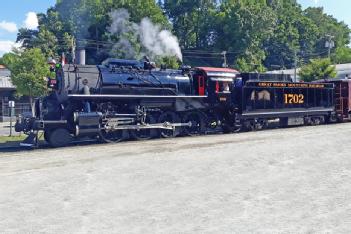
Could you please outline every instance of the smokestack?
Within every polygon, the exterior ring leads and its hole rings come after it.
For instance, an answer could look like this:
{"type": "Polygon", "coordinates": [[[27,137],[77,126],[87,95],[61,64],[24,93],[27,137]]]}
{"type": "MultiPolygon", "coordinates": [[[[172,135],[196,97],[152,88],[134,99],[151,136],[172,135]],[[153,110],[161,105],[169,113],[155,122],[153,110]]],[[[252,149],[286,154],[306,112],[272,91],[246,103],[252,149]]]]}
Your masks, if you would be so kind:
{"type": "Polygon", "coordinates": [[[78,48],[76,54],[76,58],[78,66],[79,65],[86,65],[86,50],[83,48],[78,48]]]}

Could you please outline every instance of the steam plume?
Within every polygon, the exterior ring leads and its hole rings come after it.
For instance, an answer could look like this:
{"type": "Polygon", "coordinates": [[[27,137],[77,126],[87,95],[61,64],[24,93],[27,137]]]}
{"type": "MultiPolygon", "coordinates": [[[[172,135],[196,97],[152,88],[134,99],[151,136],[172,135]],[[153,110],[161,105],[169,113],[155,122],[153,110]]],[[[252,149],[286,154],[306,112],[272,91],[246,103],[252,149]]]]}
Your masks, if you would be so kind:
{"type": "Polygon", "coordinates": [[[119,9],[111,12],[112,23],[109,29],[110,33],[118,37],[119,40],[114,47],[115,52],[121,51],[116,54],[122,54],[128,58],[135,58],[139,54],[145,53],[152,57],[159,56],[163,57],[170,56],[176,56],[180,60],[182,60],[182,54],[177,37],[167,30],[162,30],[160,26],[153,24],[149,18],[145,18],[138,24],[131,22],[129,12],[125,9],[119,9]],[[140,43],[142,48],[136,48],[136,41],[140,43]]]}
{"type": "Polygon", "coordinates": [[[161,30],[159,26],[152,23],[150,19],[145,18],[141,21],[140,28],[140,37],[142,44],[147,50],[151,52],[155,55],[162,56],[175,56],[182,61],[182,56],[181,51],[178,40],[170,31],[166,30],[161,30]]]}

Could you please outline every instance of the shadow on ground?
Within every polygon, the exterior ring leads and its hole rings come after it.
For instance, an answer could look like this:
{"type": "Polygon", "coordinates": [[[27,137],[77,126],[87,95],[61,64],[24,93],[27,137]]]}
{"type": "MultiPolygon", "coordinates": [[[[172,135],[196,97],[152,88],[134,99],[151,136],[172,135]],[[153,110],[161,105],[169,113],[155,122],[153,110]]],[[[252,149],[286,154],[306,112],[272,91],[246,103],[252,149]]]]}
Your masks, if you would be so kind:
{"type": "MultiPolygon", "coordinates": [[[[15,141],[1,142],[0,145],[0,154],[2,153],[15,152],[24,152],[29,150],[44,149],[52,149],[47,142],[43,141],[40,141],[38,146],[28,147],[22,146],[19,144],[23,141],[22,140],[20,141],[15,141]]],[[[79,141],[73,142],[69,145],[65,147],[61,147],[63,148],[70,147],[82,146],[89,145],[97,145],[102,144],[102,143],[95,141],[90,140],[86,140],[84,141],[79,141]]]]}

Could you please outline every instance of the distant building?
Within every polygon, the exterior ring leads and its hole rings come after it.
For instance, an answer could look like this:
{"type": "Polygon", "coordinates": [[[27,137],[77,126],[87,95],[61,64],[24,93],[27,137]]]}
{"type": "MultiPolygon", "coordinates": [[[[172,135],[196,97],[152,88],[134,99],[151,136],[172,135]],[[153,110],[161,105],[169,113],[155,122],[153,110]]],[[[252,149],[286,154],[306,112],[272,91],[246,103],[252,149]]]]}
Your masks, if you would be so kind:
{"type": "Polygon", "coordinates": [[[351,64],[338,64],[337,66],[336,64],[336,68],[338,75],[337,73],[337,78],[342,79],[348,77],[350,77],[351,79],[351,64]]]}
{"type": "Polygon", "coordinates": [[[24,97],[19,99],[15,97],[16,88],[12,83],[10,78],[11,74],[11,73],[4,65],[0,65],[0,121],[7,121],[9,118],[10,114],[8,104],[9,101],[12,100],[16,102],[15,114],[17,115],[23,112],[26,112],[31,110],[28,99],[24,97]]]}
{"type": "MultiPolygon", "coordinates": [[[[348,64],[338,64],[334,66],[336,66],[337,76],[336,78],[339,79],[343,79],[347,77],[350,77],[351,80],[351,63],[348,64]]],[[[295,69],[287,69],[285,70],[281,70],[269,71],[269,73],[282,74],[287,74],[291,75],[294,80],[295,69]]],[[[300,77],[298,75],[300,69],[297,69],[297,81],[301,80],[300,79],[300,77]]]]}

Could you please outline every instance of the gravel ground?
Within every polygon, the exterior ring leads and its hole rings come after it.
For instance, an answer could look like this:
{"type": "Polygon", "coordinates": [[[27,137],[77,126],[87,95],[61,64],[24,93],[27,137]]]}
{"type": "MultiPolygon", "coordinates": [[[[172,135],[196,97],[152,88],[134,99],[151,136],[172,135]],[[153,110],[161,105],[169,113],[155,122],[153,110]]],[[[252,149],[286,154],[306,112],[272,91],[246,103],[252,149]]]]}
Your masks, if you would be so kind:
{"type": "Polygon", "coordinates": [[[351,233],[351,123],[325,126],[284,129],[227,135],[221,135],[140,142],[129,142],[113,145],[94,145],[11,153],[0,153],[0,233],[11,233],[278,233],[351,233]]]}

